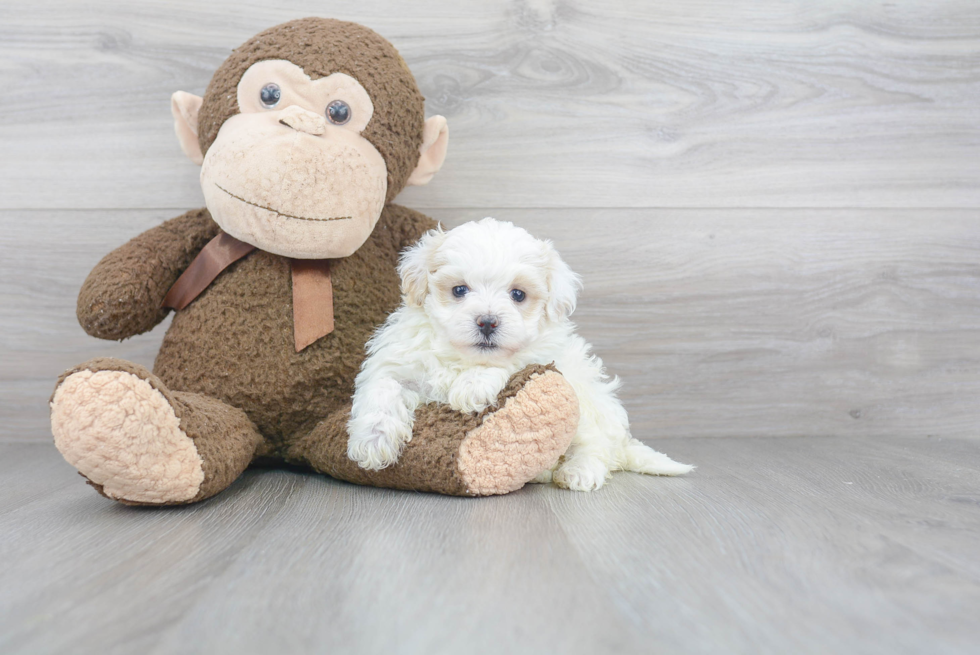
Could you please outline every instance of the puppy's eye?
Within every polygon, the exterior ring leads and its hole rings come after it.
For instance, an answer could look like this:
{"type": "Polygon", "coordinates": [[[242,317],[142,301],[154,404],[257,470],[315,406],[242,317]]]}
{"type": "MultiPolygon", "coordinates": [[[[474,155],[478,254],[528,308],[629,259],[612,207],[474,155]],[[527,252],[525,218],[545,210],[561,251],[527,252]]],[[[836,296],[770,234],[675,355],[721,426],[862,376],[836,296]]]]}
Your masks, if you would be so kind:
{"type": "Polygon", "coordinates": [[[452,289],[453,297],[460,298],[464,296],[468,293],[469,289],[466,285],[459,285],[461,286],[456,286],[452,289]]]}
{"type": "Polygon", "coordinates": [[[521,290],[517,289],[513,289],[510,293],[511,298],[516,302],[519,303],[525,300],[526,296],[525,292],[521,290]]]}
{"type": "Polygon", "coordinates": [[[260,101],[264,108],[270,108],[274,107],[279,103],[281,96],[281,89],[276,83],[267,83],[260,91],[260,101]]]}

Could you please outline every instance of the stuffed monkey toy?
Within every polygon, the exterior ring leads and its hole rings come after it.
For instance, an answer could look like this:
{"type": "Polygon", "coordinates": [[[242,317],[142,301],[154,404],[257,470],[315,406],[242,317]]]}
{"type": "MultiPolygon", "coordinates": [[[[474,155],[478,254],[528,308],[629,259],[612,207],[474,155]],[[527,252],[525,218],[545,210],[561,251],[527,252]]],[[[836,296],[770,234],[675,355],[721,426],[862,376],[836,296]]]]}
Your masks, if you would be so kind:
{"type": "Polygon", "coordinates": [[[426,184],[443,164],[449,135],[444,117],[424,118],[423,99],[405,63],[391,44],[363,25],[309,17],[273,27],[247,41],[218,68],[203,97],[175,92],[171,105],[181,148],[200,168],[206,207],[185,213],[139,235],[102,259],[85,280],[78,297],[77,316],[88,335],[118,341],[152,329],[175,310],[152,371],[126,361],[104,357],[80,364],[61,375],[50,402],[52,430],[58,451],[104,496],[130,505],[171,505],[198,502],[226,489],[250,464],[298,465],[351,483],[470,496],[501,494],[516,490],[553,465],[569,445],[578,421],[578,403],[570,386],[553,367],[532,366],[513,376],[494,406],[477,416],[432,403],[416,413],[413,437],[395,466],[365,471],[347,457],[347,424],[354,379],[364,357],[366,340],[399,304],[398,253],[437,225],[431,218],[391,202],[406,185],[426,184]]]}

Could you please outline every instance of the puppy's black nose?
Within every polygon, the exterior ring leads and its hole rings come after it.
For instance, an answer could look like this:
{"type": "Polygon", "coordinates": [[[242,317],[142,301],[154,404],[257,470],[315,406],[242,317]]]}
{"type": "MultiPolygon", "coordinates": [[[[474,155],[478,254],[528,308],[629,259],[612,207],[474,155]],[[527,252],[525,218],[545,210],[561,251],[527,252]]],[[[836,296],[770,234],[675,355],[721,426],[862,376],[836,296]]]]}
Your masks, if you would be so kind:
{"type": "Polygon", "coordinates": [[[499,321],[497,315],[481,315],[476,320],[477,326],[484,337],[488,337],[497,329],[499,321]]]}

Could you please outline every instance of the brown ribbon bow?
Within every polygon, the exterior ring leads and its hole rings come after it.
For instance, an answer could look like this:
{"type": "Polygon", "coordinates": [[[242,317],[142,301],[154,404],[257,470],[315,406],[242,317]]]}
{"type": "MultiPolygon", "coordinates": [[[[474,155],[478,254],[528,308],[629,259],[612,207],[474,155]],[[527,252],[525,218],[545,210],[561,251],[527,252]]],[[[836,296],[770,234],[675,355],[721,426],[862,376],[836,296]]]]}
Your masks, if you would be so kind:
{"type": "MultiPolygon", "coordinates": [[[[292,285],[294,334],[294,345],[297,353],[334,330],[333,302],[329,260],[306,260],[290,259],[292,285]]],[[[256,247],[243,242],[221,231],[201,251],[170,289],[163,301],[162,306],[180,310],[186,307],[204,291],[224,269],[253,251],[256,247]]]]}

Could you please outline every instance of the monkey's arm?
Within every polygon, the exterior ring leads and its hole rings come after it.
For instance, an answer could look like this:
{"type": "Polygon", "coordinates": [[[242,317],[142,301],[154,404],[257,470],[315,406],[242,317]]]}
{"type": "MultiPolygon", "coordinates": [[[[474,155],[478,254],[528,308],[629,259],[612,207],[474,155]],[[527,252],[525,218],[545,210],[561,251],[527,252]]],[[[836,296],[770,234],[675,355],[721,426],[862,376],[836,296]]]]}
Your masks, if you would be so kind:
{"type": "Polygon", "coordinates": [[[161,307],[162,300],[172,285],[200,251],[220,231],[207,210],[203,208],[190,211],[148,230],[106,255],[89,274],[80,290],[77,305],[77,318],[88,335],[104,339],[121,340],[150,330],[164,319],[170,310],[161,307]]]}

